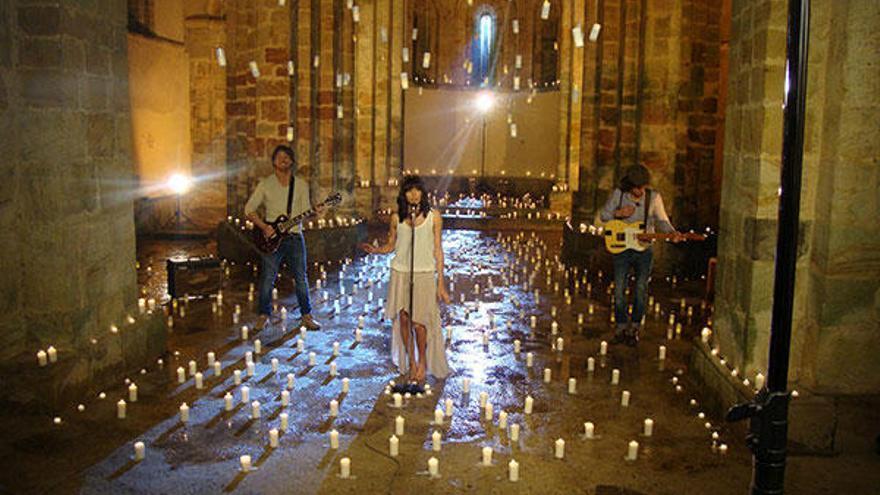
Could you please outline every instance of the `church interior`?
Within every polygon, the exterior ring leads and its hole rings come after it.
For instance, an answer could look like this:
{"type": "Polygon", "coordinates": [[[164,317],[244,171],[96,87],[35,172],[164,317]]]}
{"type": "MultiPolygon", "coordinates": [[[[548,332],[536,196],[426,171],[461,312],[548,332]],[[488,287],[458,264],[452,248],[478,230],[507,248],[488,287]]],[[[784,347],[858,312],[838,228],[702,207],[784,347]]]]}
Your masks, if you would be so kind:
{"type": "Polygon", "coordinates": [[[596,495],[711,494],[876,494],[880,488],[880,131],[880,2],[867,0],[1,0],[0,13],[0,379],[0,493],[241,493],[586,493],[596,495]],[[292,227],[271,223],[280,247],[263,249],[272,210],[285,202],[292,227]],[[418,255],[434,268],[415,270],[418,255]]]}

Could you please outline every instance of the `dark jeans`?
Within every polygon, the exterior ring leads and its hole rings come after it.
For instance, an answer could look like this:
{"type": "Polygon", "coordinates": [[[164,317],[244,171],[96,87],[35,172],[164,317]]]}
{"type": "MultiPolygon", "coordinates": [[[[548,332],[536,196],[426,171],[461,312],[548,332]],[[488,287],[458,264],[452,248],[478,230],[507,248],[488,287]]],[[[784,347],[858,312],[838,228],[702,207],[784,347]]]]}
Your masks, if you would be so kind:
{"type": "Polygon", "coordinates": [[[285,238],[273,254],[262,254],[262,264],[259,291],[259,314],[271,315],[272,309],[272,292],[281,262],[285,260],[294,273],[295,291],[301,314],[306,315],[311,313],[306,266],[307,266],[305,242],[302,234],[294,234],[285,238]]]}
{"type": "Polygon", "coordinates": [[[640,325],[645,312],[647,284],[651,272],[653,257],[652,248],[641,252],[630,249],[613,256],[615,288],[615,318],[618,329],[625,327],[629,320],[627,312],[627,301],[625,295],[625,289],[627,285],[630,268],[634,269],[636,278],[635,299],[631,322],[636,326],[640,325]]]}

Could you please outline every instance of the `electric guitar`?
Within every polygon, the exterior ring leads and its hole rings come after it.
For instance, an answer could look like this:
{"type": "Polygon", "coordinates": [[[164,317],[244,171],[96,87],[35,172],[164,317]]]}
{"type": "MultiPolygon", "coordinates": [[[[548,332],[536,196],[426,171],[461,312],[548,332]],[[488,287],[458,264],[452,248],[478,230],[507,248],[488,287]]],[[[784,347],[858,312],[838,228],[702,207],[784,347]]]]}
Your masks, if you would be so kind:
{"type": "MultiPolygon", "coordinates": [[[[605,240],[605,244],[607,251],[613,254],[618,254],[628,249],[633,249],[637,251],[644,251],[650,246],[650,242],[654,240],[663,240],[672,238],[674,234],[668,233],[645,233],[645,222],[637,222],[629,223],[619,220],[611,220],[603,224],[603,235],[605,240]]],[[[690,232],[681,234],[686,240],[695,241],[702,241],[706,239],[705,235],[690,232]]]]}
{"type": "Polygon", "coordinates": [[[267,237],[261,229],[255,227],[252,231],[252,239],[256,247],[261,253],[268,254],[274,253],[277,250],[284,238],[290,235],[289,231],[302,220],[316,214],[316,208],[322,206],[333,206],[341,203],[341,196],[338,192],[329,196],[322,202],[310,209],[294,217],[290,218],[283,214],[278,216],[274,222],[266,222],[274,228],[275,234],[271,237],[267,237]]]}

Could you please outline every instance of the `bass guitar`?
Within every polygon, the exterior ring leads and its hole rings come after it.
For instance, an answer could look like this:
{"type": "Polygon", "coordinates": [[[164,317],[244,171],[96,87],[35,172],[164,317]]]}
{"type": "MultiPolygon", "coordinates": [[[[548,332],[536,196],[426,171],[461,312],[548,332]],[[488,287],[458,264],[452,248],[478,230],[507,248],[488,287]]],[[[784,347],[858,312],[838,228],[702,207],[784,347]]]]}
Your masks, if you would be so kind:
{"type": "Polygon", "coordinates": [[[275,232],[272,237],[267,237],[261,229],[255,227],[252,231],[252,239],[256,247],[261,253],[268,254],[274,253],[277,250],[284,238],[290,235],[289,231],[303,220],[316,214],[316,208],[324,206],[335,206],[341,202],[341,195],[337,192],[327,197],[325,200],[314,207],[296,216],[289,218],[285,215],[279,215],[274,222],[266,222],[272,226],[275,232]]]}
{"type": "MultiPolygon", "coordinates": [[[[645,222],[637,222],[629,223],[619,220],[613,220],[604,223],[602,235],[604,236],[605,244],[607,251],[613,254],[618,254],[628,249],[633,249],[637,251],[644,251],[650,246],[650,242],[656,240],[664,240],[673,238],[674,234],[668,233],[645,233],[645,222]]],[[[706,235],[689,232],[691,233],[681,233],[685,240],[694,241],[702,241],[706,239],[706,235]]]]}

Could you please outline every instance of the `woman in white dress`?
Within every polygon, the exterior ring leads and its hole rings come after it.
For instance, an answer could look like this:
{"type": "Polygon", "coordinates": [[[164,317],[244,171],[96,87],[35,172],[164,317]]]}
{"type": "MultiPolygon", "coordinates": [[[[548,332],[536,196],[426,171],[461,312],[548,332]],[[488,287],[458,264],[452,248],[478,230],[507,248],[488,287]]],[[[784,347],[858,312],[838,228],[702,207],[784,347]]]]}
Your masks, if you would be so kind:
{"type": "Polygon", "coordinates": [[[393,252],[385,316],[393,321],[392,346],[392,358],[402,374],[407,374],[409,380],[423,386],[428,372],[439,380],[450,374],[445,354],[444,339],[440,325],[439,302],[449,303],[450,299],[445,286],[444,273],[444,258],[442,246],[442,218],[439,212],[431,209],[423,183],[418,176],[409,176],[403,181],[397,200],[399,210],[391,215],[387,241],[377,248],[369,244],[361,244],[360,248],[369,253],[387,254],[393,252]],[[410,302],[410,283],[412,279],[413,298],[410,302]],[[412,251],[413,232],[415,232],[414,249],[412,251]]]}

